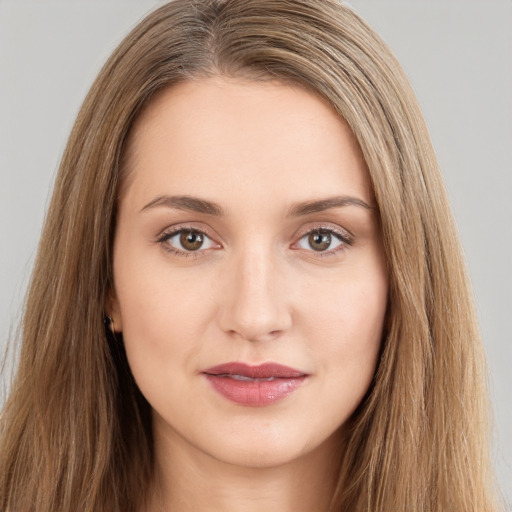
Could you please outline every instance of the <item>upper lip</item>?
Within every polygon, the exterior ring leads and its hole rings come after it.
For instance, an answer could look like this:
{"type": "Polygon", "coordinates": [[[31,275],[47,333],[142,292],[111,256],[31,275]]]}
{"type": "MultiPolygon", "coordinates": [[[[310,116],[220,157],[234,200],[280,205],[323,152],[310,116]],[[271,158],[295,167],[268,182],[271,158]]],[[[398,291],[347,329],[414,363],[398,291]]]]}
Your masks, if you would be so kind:
{"type": "Polygon", "coordinates": [[[238,375],[250,378],[295,378],[305,376],[307,374],[299,370],[276,363],[270,362],[257,365],[251,365],[240,362],[228,362],[203,370],[202,373],[210,375],[221,376],[238,375]]]}

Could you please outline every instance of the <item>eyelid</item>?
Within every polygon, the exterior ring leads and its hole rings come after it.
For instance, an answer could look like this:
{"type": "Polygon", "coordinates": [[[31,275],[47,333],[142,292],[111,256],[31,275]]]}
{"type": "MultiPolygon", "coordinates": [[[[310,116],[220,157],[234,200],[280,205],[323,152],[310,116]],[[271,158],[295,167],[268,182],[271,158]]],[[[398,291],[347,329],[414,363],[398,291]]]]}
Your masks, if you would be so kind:
{"type": "Polygon", "coordinates": [[[315,231],[321,231],[321,230],[333,233],[349,243],[353,243],[354,235],[347,229],[331,223],[327,222],[322,222],[316,223],[312,222],[314,223],[309,223],[305,226],[302,227],[295,233],[294,238],[298,239],[302,237],[315,231]]]}
{"type": "Polygon", "coordinates": [[[302,250],[306,252],[314,254],[317,257],[323,257],[335,255],[337,252],[345,250],[349,246],[353,245],[354,237],[351,232],[343,228],[327,223],[322,223],[301,228],[294,237],[295,240],[290,248],[297,250],[302,250]],[[341,244],[333,249],[322,251],[314,251],[314,249],[304,249],[300,247],[294,247],[306,236],[318,231],[323,231],[331,234],[340,240],[341,244]]]}
{"type": "Polygon", "coordinates": [[[168,226],[163,229],[155,236],[155,242],[164,237],[183,231],[194,231],[203,234],[216,241],[219,237],[210,227],[203,224],[198,225],[198,223],[194,222],[186,222],[182,223],[179,223],[168,226]]]}
{"type": "Polygon", "coordinates": [[[217,237],[210,234],[210,230],[203,227],[198,227],[192,224],[178,224],[166,228],[159,233],[155,239],[155,243],[160,244],[164,250],[179,256],[190,257],[199,257],[204,256],[204,253],[212,249],[216,250],[222,248],[222,244],[216,240],[217,237]],[[214,247],[200,248],[195,251],[188,251],[174,246],[167,243],[170,239],[185,231],[190,231],[199,233],[210,240],[214,245],[214,247]]]}
{"type": "MultiPolygon", "coordinates": [[[[180,256],[191,257],[200,257],[205,255],[210,249],[217,250],[223,248],[222,244],[218,242],[219,236],[211,234],[211,229],[203,226],[199,227],[193,223],[187,223],[170,226],[161,231],[155,239],[155,243],[161,244],[164,250],[180,256]],[[216,246],[194,251],[183,250],[166,243],[169,239],[184,231],[192,231],[200,233],[209,239],[216,246]]],[[[324,222],[317,224],[312,223],[298,230],[294,236],[294,241],[290,248],[295,250],[299,250],[313,254],[317,257],[325,257],[334,255],[339,252],[344,250],[349,246],[353,245],[354,237],[352,233],[348,230],[339,226],[324,222]],[[299,241],[315,231],[323,231],[331,234],[337,238],[341,242],[336,248],[323,251],[317,251],[305,249],[301,247],[296,247],[299,241]]]]}

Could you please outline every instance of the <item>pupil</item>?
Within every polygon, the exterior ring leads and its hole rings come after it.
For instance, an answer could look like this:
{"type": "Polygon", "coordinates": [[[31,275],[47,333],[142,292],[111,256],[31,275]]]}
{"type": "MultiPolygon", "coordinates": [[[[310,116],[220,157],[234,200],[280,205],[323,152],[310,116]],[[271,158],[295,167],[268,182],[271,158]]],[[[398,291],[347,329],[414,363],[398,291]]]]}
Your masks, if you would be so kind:
{"type": "Polygon", "coordinates": [[[316,251],[321,251],[325,250],[330,246],[331,242],[331,237],[330,233],[320,232],[315,232],[309,235],[309,243],[312,248],[316,251]]]}
{"type": "Polygon", "coordinates": [[[193,232],[183,232],[180,237],[180,241],[182,246],[187,250],[192,251],[198,250],[202,246],[203,242],[203,238],[201,234],[197,232],[193,232]]]}

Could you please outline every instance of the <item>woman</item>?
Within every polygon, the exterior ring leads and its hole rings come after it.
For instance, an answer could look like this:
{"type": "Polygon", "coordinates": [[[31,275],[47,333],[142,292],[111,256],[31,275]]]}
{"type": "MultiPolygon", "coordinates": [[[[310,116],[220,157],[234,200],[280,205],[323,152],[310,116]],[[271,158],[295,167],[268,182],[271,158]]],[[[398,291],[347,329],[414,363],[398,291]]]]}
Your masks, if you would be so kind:
{"type": "Polygon", "coordinates": [[[278,510],[387,511],[495,510],[486,441],[486,406],[483,359],[462,259],[431,144],[410,87],[391,52],[365,23],[337,1],[204,0],[167,3],[139,24],[109,59],[84,102],[64,155],[41,242],[26,309],[19,370],[2,418],[0,496],[1,510],[67,511],[72,510],[278,510]]]}

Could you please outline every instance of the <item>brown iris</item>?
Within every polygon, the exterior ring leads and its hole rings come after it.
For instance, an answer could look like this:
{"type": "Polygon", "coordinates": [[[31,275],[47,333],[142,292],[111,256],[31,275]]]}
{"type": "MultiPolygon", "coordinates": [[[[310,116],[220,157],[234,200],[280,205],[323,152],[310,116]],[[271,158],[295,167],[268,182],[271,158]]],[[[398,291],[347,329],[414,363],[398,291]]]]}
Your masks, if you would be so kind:
{"type": "Polygon", "coordinates": [[[195,251],[201,248],[203,244],[204,240],[202,233],[195,231],[183,231],[180,236],[180,242],[183,248],[188,251],[195,251]]]}
{"type": "Polygon", "coordinates": [[[325,231],[315,231],[310,233],[308,237],[308,242],[311,248],[316,251],[324,251],[329,248],[332,238],[330,233],[325,231]]]}

